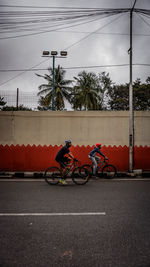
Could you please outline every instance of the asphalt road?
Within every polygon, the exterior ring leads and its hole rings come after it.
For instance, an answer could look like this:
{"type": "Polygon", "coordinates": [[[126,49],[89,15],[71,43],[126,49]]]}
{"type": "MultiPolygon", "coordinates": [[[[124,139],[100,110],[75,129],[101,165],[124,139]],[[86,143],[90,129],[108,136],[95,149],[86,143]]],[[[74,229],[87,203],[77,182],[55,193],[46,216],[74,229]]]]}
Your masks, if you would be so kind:
{"type": "Polygon", "coordinates": [[[72,184],[65,186],[60,185],[56,186],[50,186],[43,181],[33,181],[18,182],[8,181],[0,181],[0,267],[47,267],[51,266],[102,267],[150,267],[150,180],[144,181],[90,181],[86,186],[79,186],[72,184]]]}

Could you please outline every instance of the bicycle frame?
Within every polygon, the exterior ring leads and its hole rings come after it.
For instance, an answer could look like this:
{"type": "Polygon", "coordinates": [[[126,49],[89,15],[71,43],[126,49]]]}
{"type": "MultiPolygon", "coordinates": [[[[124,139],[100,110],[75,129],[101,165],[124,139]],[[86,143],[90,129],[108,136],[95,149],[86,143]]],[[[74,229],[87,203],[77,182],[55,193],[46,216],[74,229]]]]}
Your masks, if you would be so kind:
{"type": "MultiPolygon", "coordinates": [[[[99,162],[97,166],[96,171],[97,171],[103,167],[103,166],[107,164],[106,160],[107,161],[109,160],[104,159],[104,160],[99,162]]],[[[93,164],[90,164],[92,168],[92,174],[93,172],[93,164]]]]}
{"type": "MultiPolygon", "coordinates": [[[[69,174],[70,173],[74,172],[73,171],[77,166],[77,162],[75,161],[71,161],[73,162],[69,163],[69,165],[65,167],[65,175],[63,175],[67,177],[69,174]]],[[[61,168],[61,170],[62,170],[62,169],[61,168]]]]}
{"type": "Polygon", "coordinates": [[[98,171],[101,167],[102,169],[102,165],[103,167],[106,163],[107,165],[105,158],[103,161],[98,163],[97,170],[98,171]]]}

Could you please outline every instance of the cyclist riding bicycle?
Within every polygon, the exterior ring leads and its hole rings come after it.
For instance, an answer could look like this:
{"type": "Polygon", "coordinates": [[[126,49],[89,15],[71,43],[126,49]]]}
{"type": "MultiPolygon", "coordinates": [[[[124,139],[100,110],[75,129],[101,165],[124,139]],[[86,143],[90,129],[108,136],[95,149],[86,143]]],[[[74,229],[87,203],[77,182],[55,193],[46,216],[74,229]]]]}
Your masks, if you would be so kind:
{"type": "Polygon", "coordinates": [[[92,162],[93,166],[93,177],[95,177],[96,173],[97,166],[100,161],[101,158],[97,156],[96,157],[96,153],[100,154],[102,156],[106,159],[109,159],[106,157],[105,156],[100,150],[101,148],[101,143],[97,143],[94,148],[89,154],[88,156],[92,162]]]}
{"type": "Polygon", "coordinates": [[[75,159],[73,155],[70,151],[69,149],[72,145],[72,141],[71,140],[67,140],[65,141],[66,145],[61,148],[58,152],[56,156],[55,160],[59,163],[62,170],[62,179],[59,180],[59,182],[63,184],[67,184],[64,178],[66,171],[66,167],[69,162],[70,164],[70,159],[64,155],[68,154],[69,157],[73,159],[75,159]]]}

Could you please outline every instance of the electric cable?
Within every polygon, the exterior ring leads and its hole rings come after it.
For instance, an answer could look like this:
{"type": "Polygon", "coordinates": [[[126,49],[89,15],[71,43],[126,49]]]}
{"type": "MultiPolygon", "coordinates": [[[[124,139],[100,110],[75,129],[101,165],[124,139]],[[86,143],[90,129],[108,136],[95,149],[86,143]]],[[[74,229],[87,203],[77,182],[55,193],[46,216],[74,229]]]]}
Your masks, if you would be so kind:
{"type": "MultiPolygon", "coordinates": [[[[118,67],[122,67],[129,66],[129,64],[110,64],[106,65],[102,65],[86,66],[81,66],[67,67],[63,67],[63,69],[71,70],[74,69],[83,69],[92,68],[90,69],[95,68],[105,68],[118,67]]],[[[0,69],[0,72],[18,72],[20,71],[25,72],[38,71],[42,71],[50,69],[48,68],[34,68],[34,67],[30,69],[0,69]]],[[[133,63],[133,66],[145,66],[149,67],[150,65],[150,64],[146,63],[133,63]]],[[[41,65],[43,63],[42,61],[41,65]]]]}
{"type": "MultiPolygon", "coordinates": [[[[74,14],[73,11],[71,14],[73,15],[71,18],[70,14],[68,18],[68,15],[70,11],[66,12],[54,12],[50,14],[52,20],[56,14],[59,15],[57,18],[58,21],[64,20],[68,21],[72,19],[76,20],[76,21],[82,18],[87,18],[87,16],[96,16],[103,15],[110,16],[126,13],[130,11],[130,9],[97,9],[97,10],[96,14],[91,13],[94,11],[95,13],[95,9],[90,9],[84,8],[77,9],[76,7],[74,14]],[[77,16],[76,14],[78,10],[78,13],[80,9],[80,17],[79,15],[77,16]],[[60,15],[63,16],[67,16],[65,17],[60,17],[60,15]],[[81,11],[85,10],[84,11],[84,12],[81,11]]],[[[94,31],[89,34],[73,44],[68,47],[68,49],[69,49],[78,43],[87,38],[91,35],[95,33],[99,30],[103,28],[113,22],[113,21],[118,19],[119,18],[115,18],[115,19],[105,25],[94,31]]],[[[150,16],[150,10],[138,9],[134,9],[134,12],[140,13],[145,15],[150,16]]],[[[30,12],[30,15],[39,16],[47,16],[47,13],[37,12],[30,12]]],[[[1,84],[0,85],[0,86],[8,82],[25,73],[27,71],[26,69],[23,73],[19,73],[17,76],[13,77],[7,81],[1,84]]],[[[22,12],[21,14],[20,12],[20,18],[22,15],[22,18],[26,19],[27,12],[26,13],[22,12]]],[[[25,20],[27,21],[22,21],[23,24],[27,23],[28,24],[32,22],[34,22],[30,20],[25,20]]],[[[41,62],[39,63],[28,70],[28,71],[39,65],[43,63],[44,62],[41,62]]],[[[33,21],[36,23],[40,23],[40,19],[35,18],[37,19],[33,21]]],[[[15,12],[11,15],[13,15],[15,19],[15,16],[18,16],[18,12],[15,12]]],[[[8,16],[9,16],[11,12],[8,12],[4,14],[8,16]]],[[[3,25],[8,26],[8,23],[5,23],[4,21],[3,25]]],[[[44,33],[42,32],[38,33],[34,33],[31,35],[37,34],[44,33]]],[[[8,37],[5,39],[14,38],[12,37],[8,37]]],[[[72,26],[66,26],[68,27],[72,27],[75,25],[70,25],[72,26]]],[[[8,17],[5,17],[5,21],[6,19],[8,17]]],[[[48,59],[44,60],[47,61],[48,59]]],[[[59,7],[58,7],[59,9],[61,8],[59,7]]],[[[1,19],[0,22],[2,21],[1,19]]],[[[67,68],[70,69],[72,68],[67,68]]]]}
{"type": "Polygon", "coordinates": [[[138,13],[137,14],[141,19],[142,20],[143,20],[146,25],[150,27],[150,25],[143,17],[143,16],[138,13]]]}
{"type": "MultiPolygon", "coordinates": [[[[7,83],[12,80],[13,80],[18,77],[27,72],[26,71],[26,70],[22,72],[13,77],[6,81],[0,84],[0,86],[1,86],[7,83]]],[[[45,59],[45,60],[37,64],[30,68],[31,69],[36,67],[47,61],[49,59],[45,59]]]]}
{"type": "Polygon", "coordinates": [[[119,19],[122,15],[122,13],[120,16],[112,20],[104,25],[100,27],[96,30],[87,35],[76,42],[64,49],[65,50],[67,50],[71,48],[77,44],[91,36],[91,35],[104,28],[105,27],[106,27],[113,22],[119,19]]]}

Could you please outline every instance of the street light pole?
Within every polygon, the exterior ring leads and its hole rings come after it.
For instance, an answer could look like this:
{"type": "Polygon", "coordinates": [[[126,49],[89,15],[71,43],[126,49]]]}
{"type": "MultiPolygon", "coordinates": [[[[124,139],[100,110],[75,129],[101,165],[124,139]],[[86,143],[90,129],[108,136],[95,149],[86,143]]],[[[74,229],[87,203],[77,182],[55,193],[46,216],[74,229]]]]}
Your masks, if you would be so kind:
{"type": "Polygon", "coordinates": [[[19,102],[19,88],[17,88],[17,92],[16,105],[17,110],[18,110],[19,102]]]}
{"type": "Polygon", "coordinates": [[[65,58],[67,56],[67,52],[66,51],[62,51],[60,52],[60,56],[58,56],[57,57],[58,53],[57,51],[43,51],[43,57],[51,57],[53,58],[52,73],[52,110],[55,110],[55,59],[56,57],[59,58],[65,58]]]}

